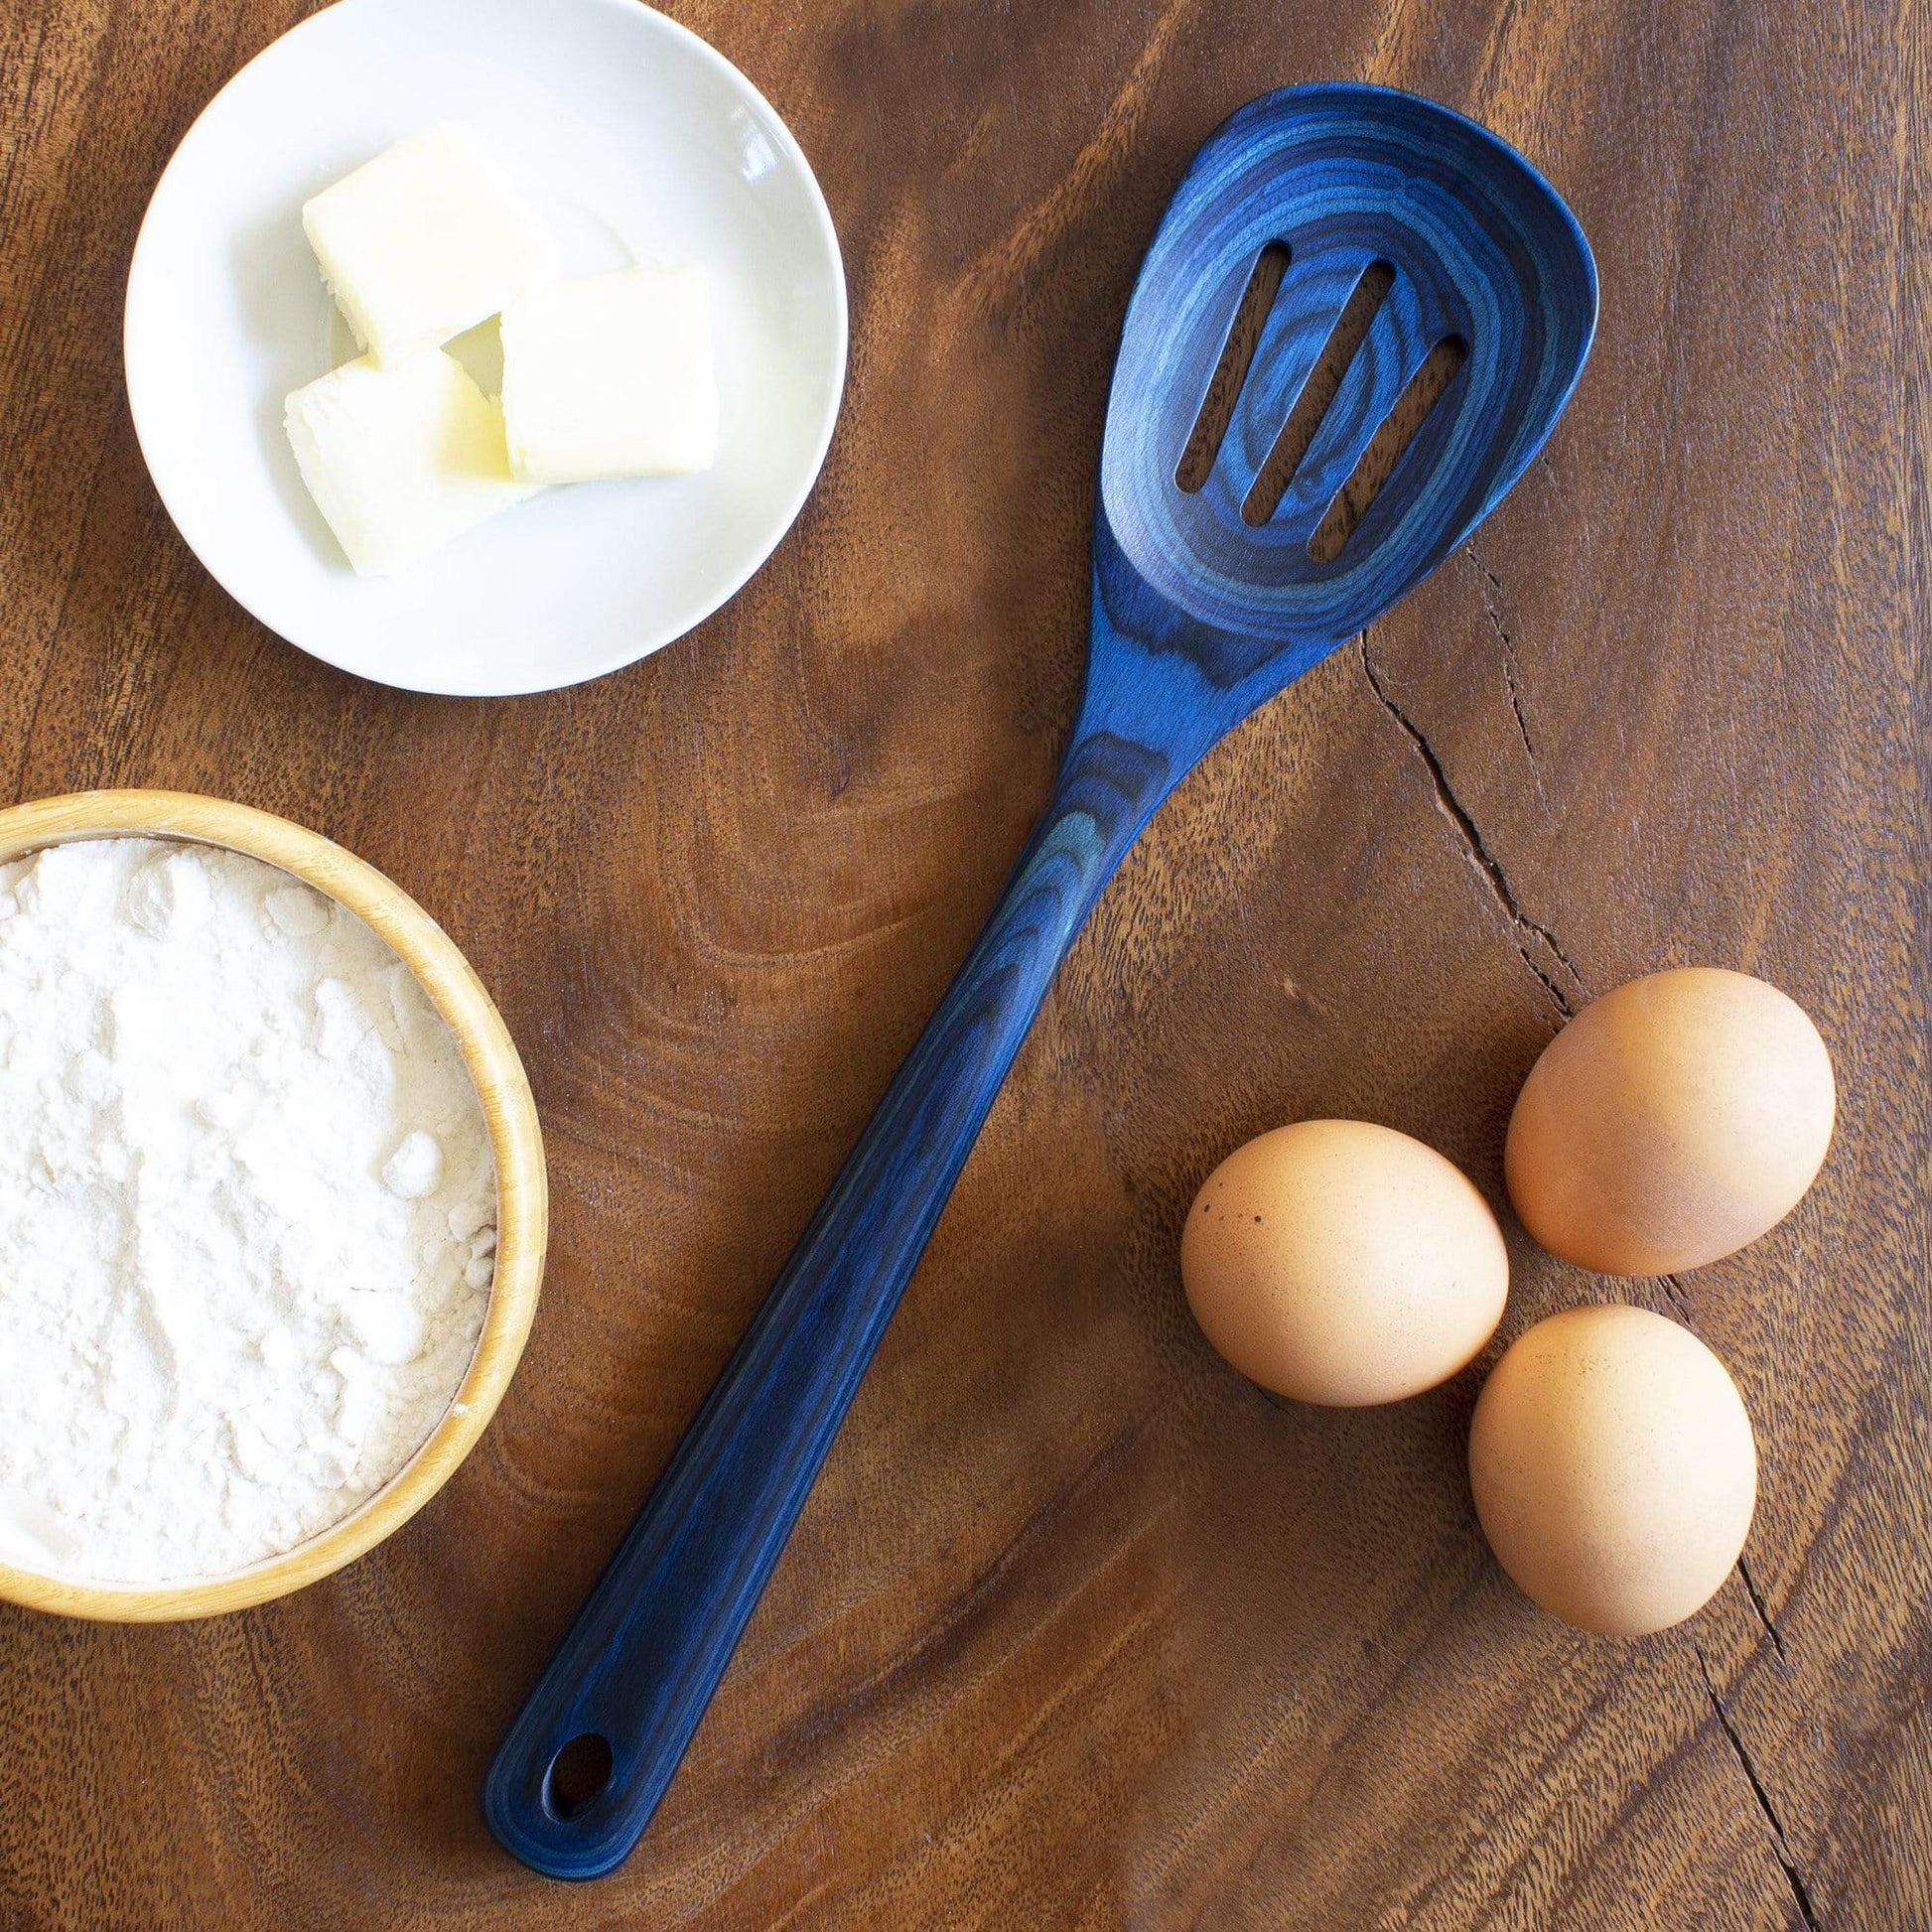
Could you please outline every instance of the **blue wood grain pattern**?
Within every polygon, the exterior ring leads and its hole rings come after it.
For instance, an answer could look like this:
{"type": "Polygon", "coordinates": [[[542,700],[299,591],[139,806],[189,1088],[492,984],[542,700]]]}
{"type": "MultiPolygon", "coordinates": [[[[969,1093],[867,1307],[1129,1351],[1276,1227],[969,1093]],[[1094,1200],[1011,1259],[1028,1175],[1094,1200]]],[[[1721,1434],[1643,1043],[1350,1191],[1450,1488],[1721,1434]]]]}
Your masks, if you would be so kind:
{"type": "Polygon", "coordinates": [[[1547,437],[1581,370],[1595,321],[1595,271],[1575,218],[1528,164],[1483,129],[1434,104],[1380,88],[1325,84],[1271,93],[1245,107],[1208,141],[1182,181],[1151,248],[1130,307],[1110,398],[1095,537],[1090,656],[1084,700],[1049,803],[996,910],[606,1573],[498,1750],[484,1786],[485,1818],[504,1847],[541,1872],[582,1879],[610,1870],[630,1850],[672,1777],[1053,974],[1116,866],[1171,787],[1225,731],[1384,611],[1451,550],[1509,487],[1547,437]],[[1240,503],[1358,276],[1376,259],[1396,270],[1391,289],[1274,519],[1260,530],[1241,522],[1240,503]],[[1431,346],[1454,334],[1469,354],[1337,559],[1315,564],[1308,539],[1376,427],[1431,346]],[[1289,245],[1291,261],[1214,470],[1198,493],[1180,492],[1173,478],[1257,254],[1274,239],[1289,245]],[[588,1732],[609,1741],[613,1769],[603,1789],[575,1810],[553,1802],[548,1771],[565,1743],[588,1732]]]}

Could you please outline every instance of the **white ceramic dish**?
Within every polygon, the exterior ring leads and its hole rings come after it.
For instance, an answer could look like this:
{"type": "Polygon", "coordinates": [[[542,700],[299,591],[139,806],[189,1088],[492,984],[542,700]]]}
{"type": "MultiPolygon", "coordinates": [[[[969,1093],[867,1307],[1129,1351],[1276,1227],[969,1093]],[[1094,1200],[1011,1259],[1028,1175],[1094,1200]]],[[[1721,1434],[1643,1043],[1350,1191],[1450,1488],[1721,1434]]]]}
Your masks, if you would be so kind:
{"type": "MultiPolygon", "coordinates": [[[[186,540],[226,590],[270,628],[327,662],[390,685],[449,694],[493,695],[555,688],[615,670],[665,644],[718,609],[764,560],[796,515],[824,460],[844,383],[847,301],[836,235],[812,171],[780,118],[732,65],[684,28],[630,0],[342,0],[287,33],[234,76],[190,129],[157,185],[133,254],[125,316],[126,374],[135,428],[158,491],[186,540]],[[356,352],[324,288],[299,223],[303,201],[404,134],[451,119],[472,123],[559,233],[566,274],[596,273],[633,260],[702,261],[712,270],[722,410],[719,462],[710,474],[558,487],[506,512],[391,580],[357,580],[304,489],[282,427],[285,394],[356,352]]],[[[487,338],[461,351],[474,369],[488,358],[487,338]]]]}

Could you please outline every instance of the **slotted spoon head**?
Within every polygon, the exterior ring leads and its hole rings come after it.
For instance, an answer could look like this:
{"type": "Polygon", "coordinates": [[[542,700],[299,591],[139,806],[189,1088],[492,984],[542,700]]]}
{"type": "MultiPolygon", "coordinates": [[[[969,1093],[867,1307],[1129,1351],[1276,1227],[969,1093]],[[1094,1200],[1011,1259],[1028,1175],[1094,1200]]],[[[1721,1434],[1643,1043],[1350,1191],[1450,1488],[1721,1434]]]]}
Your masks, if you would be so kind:
{"type": "Polygon", "coordinates": [[[1282,89],[1243,106],[1201,149],[1171,203],[1141,272],[1126,321],[1108,406],[1096,547],[1095,679],[1106,676],[1103,646],[1122,634],[1144,650],[1184,656],[1241,713],[1381,616],[1468,535],[1535,458],[1573,390],[1593,335],[1597,293],[1595,266],[1577,219],[1537,170],[1493,134],[1442,105],[1376,85],[1326,83],[1282,89]],[[1388,290],[1272,514],[1257,525],[1242,516],[1256,482],[1352,293],[1376,264],[1386,264],[1388,290]],[[1455,342],[1463,358],[1338,551],[1323,561],[1311,546],[1371,441],[1437,345],[1455,342]],[[1191,489],[1175,480],[1259,259],[1272,246],[1288,259],[1210,470],[1191,489]]]}

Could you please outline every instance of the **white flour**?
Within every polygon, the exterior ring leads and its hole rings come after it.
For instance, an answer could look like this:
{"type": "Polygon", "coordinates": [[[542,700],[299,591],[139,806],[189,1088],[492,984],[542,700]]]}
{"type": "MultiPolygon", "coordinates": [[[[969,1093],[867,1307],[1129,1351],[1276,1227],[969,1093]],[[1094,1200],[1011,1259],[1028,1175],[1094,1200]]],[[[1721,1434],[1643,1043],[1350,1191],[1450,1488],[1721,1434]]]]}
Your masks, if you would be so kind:
{"type": "Polygon", "coordinates": [[[452,1035],[401,962],[363,922],[280,872],[233,853],[142,839],[65,845],[0,869],[0,1557],[45,1572],[93,1581],[175,1581],[221,1572],[289,1548],[345,1515],[406,1462],[447,1408],[472,1356],[493,1271],[495,1179],[481,1107],[452,1035]]]}

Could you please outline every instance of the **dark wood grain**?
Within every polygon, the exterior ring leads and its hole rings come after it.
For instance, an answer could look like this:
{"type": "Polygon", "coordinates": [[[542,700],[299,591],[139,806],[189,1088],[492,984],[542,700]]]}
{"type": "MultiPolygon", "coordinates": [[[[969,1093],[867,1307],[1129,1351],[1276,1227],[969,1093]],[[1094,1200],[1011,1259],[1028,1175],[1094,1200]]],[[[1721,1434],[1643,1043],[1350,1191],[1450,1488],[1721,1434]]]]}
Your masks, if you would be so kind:
{"type": "MultiPolygon", "coordinates": [[[[176,539],[141,470],[119,381],[118,301],[135,223],[169,148],[222,78],[305,9],[297,0],[4,0],[0,22],[0,783],[20,797],[90,783],[181,784],[284,811],[353,846],[442,917],[496,994],[530,1064],[552,1155],[556,1253],[530,1352],[496,1424],[438,1503],[374,1556],[292,1600],[197,1627],[112,1630],[0,1611],[0,1925],[13,1928],[819,1926],[1877,1927],[1932,1925],[1932,1320],[1927,1218],[1925,628],[1927,18],[1914,4],[1748,8],[1708,0],[1074,3],[998,9],[952,0],[681,7],[786,113],[826,184],[853,277],[854,378],[825,481],[774,561],[722,616],[653,660],[580,691],[490,704],[407,698],[315,666],[232,608],[176,539]],[[1599,345],[1559,437],[1468,553],[1218,749],[1155,820],[1060,977],[665,1809],[620,1876],[566,1893],[503,1858],[475,1808],[484,1760],[962,954],[1040,802],[1077,690],[1093,479],[1109,359],[1139,254],[1187,156],[1222,114],[1263,87],[1330,73],[1411,85],[1484,118],[1546,170],[1583,217],[1603,275],[1599,345]],[[1757,1427],[1764,1476],[1747,1569],[1686,1629],[1622,1647],[1573,1635],[1518,1598],[1483,1553],[1460,1459],[1478,1369],[1433,1397],[1361,1416],[1277,1407],[1220,1365],[1185,1315],[1173,1252],[1192,1187],[1247,1133],[1315,1112],[1380,1118],[1442,1147],[1499,1202],[1501,1133],[1514,1088],[1566,1008],[1647,968],[1693,960],[1763,972],[1816,1015],[1838,1058],[1843,1114],[1831,1164],[1792,1221],[1732,1261],[1642,1291],[1698,1327],[1733,1368],[1757,1427]]],[[[1515,1285],[1503,1334],[1603,1286],[1539,1254],[1510,1223],[1515,1285]]]]}

